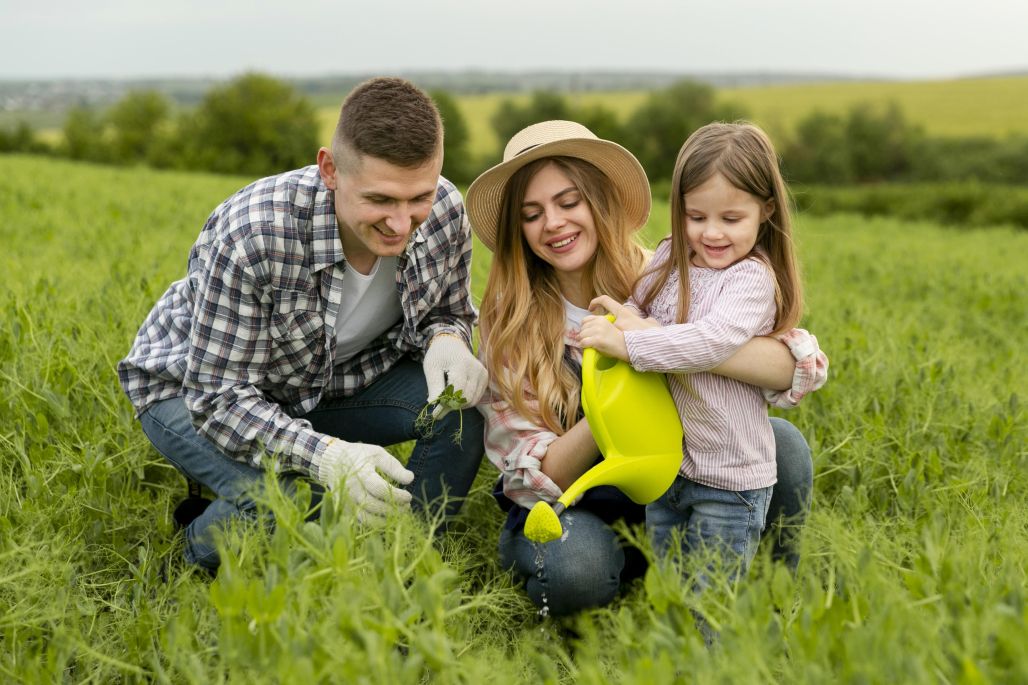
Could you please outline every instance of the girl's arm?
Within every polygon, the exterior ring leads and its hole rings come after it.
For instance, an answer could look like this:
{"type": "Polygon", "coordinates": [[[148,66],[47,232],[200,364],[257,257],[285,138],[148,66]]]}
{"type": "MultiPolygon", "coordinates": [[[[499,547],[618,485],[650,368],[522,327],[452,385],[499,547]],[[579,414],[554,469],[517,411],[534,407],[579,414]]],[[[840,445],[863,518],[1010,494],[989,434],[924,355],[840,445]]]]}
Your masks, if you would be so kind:
{"type": "MultiPolygon", "coordinates": [[[[717,284],[716,305],[699,318],[688,323],[676,323],[657,328],[624,331],[622,344],[633,367],[640,371],[683,373],[707,372],[723,364],[756,335],[772,328],[775,313],[774,294],[775,285],[773,274],[765,265],[755,260],[747,259],[728,268],[717,284]]],[[[582,345],[596,346],[591,339],[587,339],[583,325],[582,345]]]]}

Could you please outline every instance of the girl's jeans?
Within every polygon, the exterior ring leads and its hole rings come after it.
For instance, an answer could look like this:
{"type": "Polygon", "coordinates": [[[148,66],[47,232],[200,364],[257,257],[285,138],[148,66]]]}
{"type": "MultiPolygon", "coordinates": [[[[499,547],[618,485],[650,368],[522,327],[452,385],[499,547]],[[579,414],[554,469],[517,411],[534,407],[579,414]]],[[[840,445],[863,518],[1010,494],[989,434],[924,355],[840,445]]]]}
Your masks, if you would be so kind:
{"type": "MultiPolygon", "coordinates": [[[[666,493],[646,507],[646,526],[655,550],[660,554],[667,555],[673,542],[680,544],[683,557],[693,552],[712,550],[730,567],[733,574],[745,575],[757,550],[772,495],[772,486],[743,491],[722,490],[691,481],[679,475],[666,493]]],[[[698,579],[700,587],[706,583],[702,579],[698,579]]]]}
{"type": "MultiPolygon", "coordinates": [[[[442,508],[446,516],[456,515],[476,476],[483,452],[482,415],[475,409],[451,412],[436,422],[430,435],[415,428],[415,419],[426,402],[427,392],[424,374],[420,365],[406,357],[372,384],[350,397],[324,401],[302,418],[310,421],[314,430],[351,442],[361,442],[385,446],[417,439],[407,464],[416,479],[406,488],[414,494],[414,507],[435,513],[442,508]],[[460,425],[463,413],[463,433],[458,445],[452,437],[460,425]]],[[[155,403],[139,416],[144,432],[160,453],[182,473],[206,486],[218,497],[185,529],[185,554],[187,561],[215,570],[220,563],[211,532],[235,517],[252,518],[257,514],[252,492],[261,485],[263,471],[222,454],[215,445],[196,433],[182,398],[174,398],[155,403]]],[[[286,472],[279,479],[288,492],[300,476],[286,472]]],[[[321,495],[321,487],[312,482],[315,499],[321,495]]]]}
{"type": "MultiPolygon", "coordinates": [[[[585,608],[607,604],[615,597],[624,578],[625,558],[622,542],[611,528],[589,512],[578,511],[573,506],[560,517],[569,533],[566,541],[557,540],[540,545],[526,539],[522,527],[514,531],[502,530],[499,542],[500,562],[506,568],[512,568],[524,582],[530,599],[541,608],[544,596],[551,615],[570,614],[585,608]]],[[[812,459],[808,444],[798,429],[785,419],[770,418],[775,438],[778,481],[768,502],[760,507],[761,518],[769,524],[763,535],[773,547],[773,555],[794,569],[798,561],[795,539],[809,511],[813,477],[812,459]]]]}

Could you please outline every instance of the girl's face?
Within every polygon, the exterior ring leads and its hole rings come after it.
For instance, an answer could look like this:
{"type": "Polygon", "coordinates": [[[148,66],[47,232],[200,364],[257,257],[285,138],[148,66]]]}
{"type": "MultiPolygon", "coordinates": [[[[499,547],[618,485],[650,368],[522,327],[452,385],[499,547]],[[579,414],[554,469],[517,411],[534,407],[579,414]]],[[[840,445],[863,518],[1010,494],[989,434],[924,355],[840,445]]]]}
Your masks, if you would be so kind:
{"type": "Polygon", "coordinates": [[[756,242],[761,224],[774,209],[774,200],[765,201],[732,185],[722,174],[716,174],[699,186],[687,193],[684,199],[684,223],[689,244],[694,253],[690,262],[696,266],[718,269],[723,269],[746,257],[752,250],[756,242]]]}
{"type": "MultiPolygon", "coordinates": [[[[525,239],[533,253],[556,270],[561,284],[578,282],[572,276],[577,277],[595,256],[598,245],[597,233],[591,209],[577,187],[556,164],[547,164],[540,169],[528,183],[521,209],[522,229],[525,239]]],[[[574,301],[566,291],[564,296],[574,301]]]]}

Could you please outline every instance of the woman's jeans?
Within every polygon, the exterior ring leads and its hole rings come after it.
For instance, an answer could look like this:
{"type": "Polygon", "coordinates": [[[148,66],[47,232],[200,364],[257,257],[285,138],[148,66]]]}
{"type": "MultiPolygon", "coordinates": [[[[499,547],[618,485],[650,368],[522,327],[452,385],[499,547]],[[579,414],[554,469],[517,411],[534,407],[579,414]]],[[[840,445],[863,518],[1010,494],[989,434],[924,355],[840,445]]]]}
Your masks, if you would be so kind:
{"type": "MultiPolygon", "coordinates": [[[[314,430],[351,442],[361,442],[385,446],[412,440],[417,441],[406,465],[416,476],[407,488],[414,496],[414,507],[434,515],[441,513],[449,517],[456,515],[476,476],[483,452],[482,416],[477,410],[454,411],[436,421],[430,435],[415,427],[415,420],[428,398],[422,366],[406,357],[372,384],[350,397],[323,401],[303,418],[310,421],[314,430]],[[462,436],[458,444],[452,437],[461,425],[461,413],[463,417],[462,436]]],[[[216,495],[214,502],[185,528],[185,556],[188,561],[215,570],[220,563],[211,532],[237,517],[253,519],[257,515],[253,494],[262,484],[263,471],[228,457],[195,430],[181,397],[155,403],[141,414],[140,419],[144,432],[160,453],[184,475],[201,483],[216,495]]],[[[300,475],[285,472],[279,477],[284,489],[291,491],[300,475]]],[[[315,497],[321,497],[321,487],[312,482],[315,497]]]]}
{"type": "MultiPolygon", "coordinates": [[[[592,513],[571,507],[560,517],[568,533],[566,541],[556,540],[542,545],[525,539],[523,528],[502,531],[499,544],[500,560],[504,567],[513,569],[524,580],[529,598],[541,609],[545,605],[552,616],[567,615],[586,608],[605,605],[615,597],[624,579],[625,561],[623,543],[612,529],[592,513]]],[[[769,503],[758,502],[761,514],[766,510],[764,537],[772,539],[774,557],[783,560],[793,569],[798,562],[796,536],[809,511],[813,477],[812,459],[809,447],[801,433],[788,421],[778,418],[770,418],[775,437],[778,481],[773,488],[769,503]]],[[[672,488],[680,488],[685,479],[678,478],[672,488]]],[[[648,509],[646,525],[650,526],[650,513],[648,509]]]]}

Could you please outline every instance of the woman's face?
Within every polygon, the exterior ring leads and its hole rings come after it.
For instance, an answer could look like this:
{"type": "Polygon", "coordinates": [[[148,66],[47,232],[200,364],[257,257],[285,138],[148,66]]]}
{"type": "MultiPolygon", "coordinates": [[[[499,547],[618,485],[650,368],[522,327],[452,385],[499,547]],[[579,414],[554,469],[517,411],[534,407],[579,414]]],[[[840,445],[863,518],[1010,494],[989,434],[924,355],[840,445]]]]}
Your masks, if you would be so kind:
{"type": "Polygon", "coordinates": [[[579,275],[591,262],[595,256],[598,245],[597,233],[591,209],[577,187],[559,166],[551,163],[544,166],[534,175],[527,187],[521,209],[523,234],[532,252],[555,269],[562,284],[574,282],[566,277],[579,275]]]}

